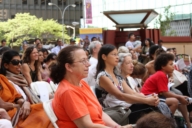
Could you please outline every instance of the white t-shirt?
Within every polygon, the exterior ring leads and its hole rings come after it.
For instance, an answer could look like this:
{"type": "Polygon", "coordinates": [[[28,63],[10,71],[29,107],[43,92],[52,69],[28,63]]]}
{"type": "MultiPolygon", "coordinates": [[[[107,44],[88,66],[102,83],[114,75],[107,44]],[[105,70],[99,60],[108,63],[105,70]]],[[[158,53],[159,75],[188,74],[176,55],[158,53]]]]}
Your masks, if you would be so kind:
{"type": "Polygon", "coordinates": [[[59,51],[65,47],[66,46],[57,46],[51,49],[51,53],[54,53],[58,55],[59,51]]]}
{"type": "Polygon", "coordinates": [[[136,49],[136,47],[140,47],[142,43],[141,42],[140,40],[135,40],[137,41],[133,42],[133,45],[136,49]]]}
{"type": "Polygon", "coordinates": [[[128,49],[129,48],[133,49],[134,48],[133,43],[135,42],[127,41],[125,45],[128,49]]]}
{"type": "Polygon", "coordinates": [[[96,67],[98,62],[98,60],[93,57],[91,57],[89,61],[91,65],[89,68],[87,79],[86,77],[85,80],[88,84],[95,95],[96,78],[95,80],[96,71],[96,67]]]}
{"type": "Polygon", "coordinates": [[[92,57],[89,59],[90,66],[91,65],[96,64],[97,66],[98,60],[96,58],[92,57]]]}
{"type": "Polygon", "coordinates": [[[162,47],[164,51],[167,51],[167,48],[163,46],[162,47]]]}

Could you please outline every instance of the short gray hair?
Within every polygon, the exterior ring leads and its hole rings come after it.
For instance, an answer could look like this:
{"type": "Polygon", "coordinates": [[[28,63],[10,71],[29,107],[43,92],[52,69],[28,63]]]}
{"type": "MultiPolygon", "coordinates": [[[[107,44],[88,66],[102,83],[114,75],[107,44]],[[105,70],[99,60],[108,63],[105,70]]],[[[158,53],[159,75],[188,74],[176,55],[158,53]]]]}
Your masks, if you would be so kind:
{"type": "Polygon", "coordinates": [[[101,44],[101,42],[97,41],[92,41],[89,46],[88,49],[91,55],[93,52],[94,47],[95,48],[97,44],[101,44]]]}
{"type": "Polygon", "coordinates": [[[124,61],[125,57],[130,56],[132,59],[132,57],[131,53],[119,53],[118,56],[119,56],[119,60],[118,64],[115,69],[115,73],[119,75],[121,75],[121,66],[124,61]]]}
{"type": "Polygon", "coordinates": [[[120,46],[118,49],[118,53],[129,53],[129,49],[128,48],[124,46],[120,46]]]}

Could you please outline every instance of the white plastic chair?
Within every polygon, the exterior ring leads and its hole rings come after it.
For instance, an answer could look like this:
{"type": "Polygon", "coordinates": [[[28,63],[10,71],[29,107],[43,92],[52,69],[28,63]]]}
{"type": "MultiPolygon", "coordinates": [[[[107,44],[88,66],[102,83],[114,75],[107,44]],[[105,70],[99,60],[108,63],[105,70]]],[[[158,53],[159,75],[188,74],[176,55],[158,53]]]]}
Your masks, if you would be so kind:
{"type": "Polygon", "coordinates": [[[50,100],[49,99],[49,94],[53,94],[54,92],[54,90],[52,89],[50,84],[44,81],[38,81],[36,82],[32,82],[30,86],[31,86],[31,88],[34,92],[35,94],[40,96],[40,99],[42,102],[50,100]]]}
{"type": "Polygon", "coordinates": [[[50,81],[50,83],[51,87],[54,92],[57,90],[58,85],[56,83],[55,85],[53,81],[50,81]]]}
{"type": "Polygon", "coordinates": [[[57,124],[56,123],[57,119],[58,120],[53,110],[52,105],[52,100],[50,100],[46,102],[43,102],[43,107],[47,115],[55,128],[59,128],[57,124]]]}

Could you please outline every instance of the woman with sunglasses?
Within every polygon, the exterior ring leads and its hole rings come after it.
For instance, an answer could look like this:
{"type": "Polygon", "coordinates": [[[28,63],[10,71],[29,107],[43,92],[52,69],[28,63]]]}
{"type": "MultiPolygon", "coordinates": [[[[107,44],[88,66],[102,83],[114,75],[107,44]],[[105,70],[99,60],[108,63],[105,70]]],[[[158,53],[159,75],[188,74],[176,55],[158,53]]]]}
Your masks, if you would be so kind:
{"type": "Polygon", "coordinates": [[[53,109],[58,119],[57,124],[59,128],[130,128],[130,126],[121,126],[116,123],[106,114],[102,110],[102,108],[99,103],[89,86],[86,82],[82,80],[82,79],[87,77],[88,73],[88,67],[90,66],[87,55],[83,49],[77,46],[68,46],[61,50],[57,58],[57,62],[51,69],[51,78],[55,83],[59,83],[58,88],[52,101],[53,109]]]}
{"type": "MultiPolygon", "coordinates": [[[[126,107],[131,109],[131,105],[134,104],[138,103],[145,104],[152,106],[157,106],[159,102],[159,101],[158,97],[154,95],[149,97],[144,96],[139,93],[134,92],[126,83],[124,79],[119,75],[115,73],[115,68],[118,64],[119,61],[118,52],[115,46],[109,44],[105,44],[100,50],[98,56],[98,62],[96,76],[96,81],[97,85],[96,86],[97,90],[96,93],[98,98],[100,99],[101,103],[105,105],[105,107],[115,107],[120,105],[121,106],[126,107]]],[[[135,120],[130,120],[133,121],[129,123],[134,123],[137,121],[135,120]]],[[[121,69],[124,70],[126,69],[121,69]]]]}
{"type": "Polygon", "coordinates": [[[18,52],[13,50],[8,50],[10,51],[5,52],[2,58],[0,73],[7,77],[9,80],[14,86],[17,91],[22,95],[24,99],[29,101],[32,105],[34,103],[38,103],[40,102],[39,98],[35,95],[31,89],[29,88],[27,80],[23,76],[23,74],[21,74],[21,69],[22,61],[20,57],[18,52]]]}
{"type": "Polygon", "coordinates": [[[23,56],[23,63],[21,67],[21,71],[22,73],[26,79],[28,83],[29,86],[32,82],[40,81],[42,80],[41,75],[39,70],[38,59],[38,52],[36,48],[34,47],[28,47],[25,52],[23,56]]]}
{"type": "Polygon", "coordinates": [[[37,104],[31,105],[29,101],[31,100],[30,95],[26,93],[30,93],[30,91],[26,89],[28,83],[20,73],[21,69],[21,62],[22,62],[20,58],[19,53],[13,50],[9,50],[3,54],[1,66],[1,68],[0,72],[4,75],[0,75],[0,108],[4,108],[8,113],[11,118],[12,121],[16,121],[15,123],[16,127],[22,127],[29,128],[27,127],[42,128],[42,127],[46,128],[49,126],[51,126],[48,117],[47,117],[45,112],[44,112],[42,104],[37,104]],[[18,111],[19,113],[16,112],[18,111]]]}

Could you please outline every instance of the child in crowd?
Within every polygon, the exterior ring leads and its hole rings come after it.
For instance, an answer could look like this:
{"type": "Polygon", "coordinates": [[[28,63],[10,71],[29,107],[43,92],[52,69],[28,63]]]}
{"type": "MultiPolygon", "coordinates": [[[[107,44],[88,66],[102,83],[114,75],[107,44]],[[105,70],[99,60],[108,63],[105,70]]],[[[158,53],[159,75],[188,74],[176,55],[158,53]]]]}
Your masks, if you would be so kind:
{"type": "MultiPolygon", "coordinates": [[[[175,99],[179,101],[179,107],[185,107],[190,103],[187,101],[188,97],[186,96],[178,95],[173,93],[169,91],[168,86],[168,74],[169,74],[173,73],[174,67],[173,63],[174,59],[174,57],[172,54],[162,53],[157,57],[155,61],[154,66],[156,73],[149,77],[144,84],[141,90],[142,93],[146,95],[149,95],[155,93],[159,95],[159,97],[163,98],[173,98],[170,100],[175,100],[175,99]]],[[[174,113],[176,109],[176,106],[172,106],[172,104],[166,99],[166,101],[165,101],[170,108],[173,114],[174,113]]],[[[184,117],[187,123],[187,128],[191,128],[190,124],[189,119],[184,117]]]]}

